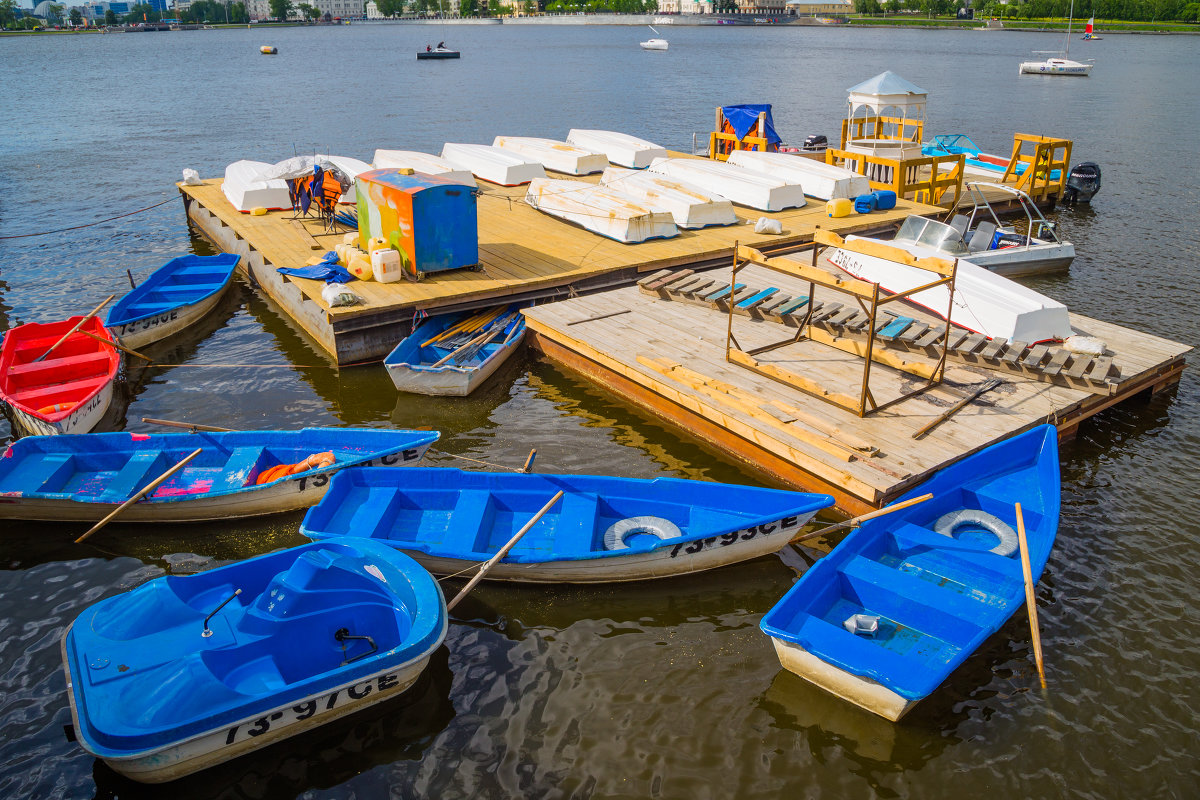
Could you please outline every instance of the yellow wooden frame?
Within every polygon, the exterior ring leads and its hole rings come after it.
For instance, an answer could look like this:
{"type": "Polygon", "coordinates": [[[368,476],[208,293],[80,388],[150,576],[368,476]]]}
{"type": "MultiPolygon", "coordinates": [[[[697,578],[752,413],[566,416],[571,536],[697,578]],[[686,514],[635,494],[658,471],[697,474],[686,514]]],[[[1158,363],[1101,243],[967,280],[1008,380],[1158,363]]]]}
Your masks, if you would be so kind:
{"type": "Polygon", "coordinates": [[[710,135],[708,152],[710,159],[721,161],[727,161],[729,153],[721,152],[724,148],[718,147],[718,143],[728,143],[730,147],[730,152],[740,150],[756,150],[764,153],[767,149],[765,112],[760,112],[755,129],[740,139],[734,134],[724,133],[725,118],[721,107],[716,107],[714,130],[710,135]]]}
{"type": "Polygon", "coordinates": [[[880,139],[913,142],[923,142],[924,121],[890,116],[869,116],[844,119],[841,126],[841,147],[845,148],[849,141],[860,139],[880,139]],[[886,134],[883,129],[887,125],[896,125],[901,135],[886,134]]]}
{"type": "Polygon", "coordinates": [[[965,158],[962,154],[939,156],[923,156],[919,158],[899,160],[862,153],[854,153],[830,147],[825,152],[826,163],[852,170],[861,175],[879,174],[883,170],[890,168],[892,179],[889,183],[868,177],[869,183],[873,189],[888,189],[894,191],[898,198],[911,199],[930,204],[940,204],[949,192],[954,191],[950,202],[957,202],[962,192],[965,158]],[[952,169],[942,171],[941,166],[952,164],[952,169]]]}
{"type": "Polygon", "coordinates": [[[1017,164],[1027,164],[1025,171],[1016,178],[1015,188],[1022,190],[1036,201],[1051,195],[1057,200],[1063,191],[1070,171],[1070,158],[1073,145],[1071,140],[1018,133],[1014,135],[1014,141],[1012,155],[1001,182],[1006,183],[1016,174],[1017,164]],[[1054,170],[1059,170],[1059,176],[1056,180],[1051,177],[1054,170]],[[1032,152],[1027,151],[1027,146],[1031,146],[1032,152]]]}

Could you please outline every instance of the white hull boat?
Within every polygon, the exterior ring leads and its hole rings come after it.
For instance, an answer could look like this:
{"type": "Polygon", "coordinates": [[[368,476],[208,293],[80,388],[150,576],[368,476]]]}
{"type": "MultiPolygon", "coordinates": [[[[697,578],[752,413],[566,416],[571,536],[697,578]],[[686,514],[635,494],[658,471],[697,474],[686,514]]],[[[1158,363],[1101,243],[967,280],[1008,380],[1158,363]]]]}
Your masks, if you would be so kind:
{"type": "Polygon", "coordinates": [[[496,136],[493,145],[524,159],[539,163],[547,170],[572,175],[585,175],[604,171],[608,163],[607,157],[602,153],[580,147],[564,142],[545,138],[496,136]]]}
{"type": "Polygon", "coordinates": [[[1088,76],[1094,64],[1080,62],[1064,58],[1048,58],[1042,61],[1021,62],[1019,70],[1019,74],[1033,74],[1079,76],[1088,76]]]}
{"type": "Polygon", "coordinates": [[[668,238],[679,234],[671,212],[647,207],[638,203],[632,198],[608,187],[575,181],[539,178],[530,183],[526,198],[528,204],[544,213],[578,224],[586,229],[623,243],[635,243],[654,238],[668,238]]]}
{"type": "Polygon", "coordinates": [[[655,209],[669,211],[678,227],[693,229],[707,226],[737,224],[738,218],[731,202],[723,198],[710,196],[698,187],[662,176],[638,170],[610,166],[604,172],[600,180],[601,184],[632,198],[641,204],[655,209]]]}
{"type": "MultiPolygon", "coordinates": [[[[114,387],[113,381],[109,381],[92,397],[86,403],[82,403],[60,420],[49,421],[34,415],[15,405],[9,405],[7,411],[12,425],[20,436],[38,436],[87,433],[96,427],[107,413],[112,402],[114,387]]],[[[63,519],[63,517],[50,517],[51,520],[63,519]]]]}
{"type": "Polygon", "coordinates": [[[344,175],[350,179],[349,188],[339,199],[339,203],[348,204],[357,204],[357,195],[355,185],[355,180],[358,174],[372,170],[372,166],[361,160],[350,157],[317,154],[316,158],[325,160],[335,165],[344,175]]]}
{"type": "Polygon", "coordinates": [[[585,149],[604,153],[612,164],[637,169],[643,169],[649,166],[655,158],[668,158],[668,152],[665,148],[643,139],[619,132],[602,130],[572,129],[566,139],[567,143],[585,149]]]}
{"type": "Polygon", "coordinates": [[[452,143],[445,143],[440,157],[456,168],[469,171],[478,179],[505,186],[515,186],[527,183],[536,178],[546,178],[546,173],[542,165],[500,148],[487,145],[452,143]]]}
{"type": "Polygon", "coordinates": [[[650,172],[688,183],[708,193],[728,199],[734,203],[765,211],[775,211],[806,206],[803,189],[800,185],[767,175],[717,161],[695,158],[668,158],[655,160],[649,168],[650,172]]]}
{"type": "Polygon", "coordinates": [[[650,50],[665,51],[669,49],[669,44],[667,40],[660,38],[652,38],[640,43],[641,48],[645,50],[650,50]]]}
{"type": "Polygon", "coordinates": [[[264,180],[259,179],[260,171],[271,169],[274,165],[256,161],[242,160],[228,165],[226,169],[222,189],[227,198],[237,211],[246,213],[260,207],[270,210],[290,209],[292,205],[287,183],[282,179],[264,180]]]}
{"type": "Polygon", "coordinates": [[[443,158],[418,151],[390,150],[378,149],[374,153],[373,168],[411,169],[417,172],[438,177],[471,186],[475,186],[475,178],[469,170],[456,168],[443,158]]]}
{"type": "MultiPolygon", "coordinates": [[[[957,265],[951,321],[955,324],[986,336],[1030,343],[1065,339],[1073,334],[1065,305],[960,258],[957,265]]],[[[889,292],[900,293],[932,281],[932,273],[877,256],[853,251],[853,243],[857,241],[872,242],[897,247],[918,256],[930,255],[925,249],[900,242],[885,242],[867,237],[846,236],[848,248],[837,248],[829,257],[830,262],[855,277],[877,283],[889,292]]],[[[914,294],[907,299],[940,315],[944,314],[948,304],[948,287],[943,285],[914,294]]]]}
{"type": "Polygon", "coordinates": [[[850,199],[871,192],[869,180],[864,176],[849,170],[804,157],[782,153],[739,150],[730,154],[727,162],[746,169],[774,176],[803,186],[805,195],[824,200],[846,198],[850,199]]]}

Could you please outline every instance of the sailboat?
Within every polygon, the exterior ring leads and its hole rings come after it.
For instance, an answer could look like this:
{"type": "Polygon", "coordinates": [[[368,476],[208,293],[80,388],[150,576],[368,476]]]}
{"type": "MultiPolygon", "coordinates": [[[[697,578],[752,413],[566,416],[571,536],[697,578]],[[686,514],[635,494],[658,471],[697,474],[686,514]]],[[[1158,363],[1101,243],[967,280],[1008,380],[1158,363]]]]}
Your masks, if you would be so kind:
{"type": "Polygon", "coordinates": [[[1087,76],[1094,65],[1069,59],[1069,46],[1073,13],[1073,0],[1069,12],[1068,25],[1064,48],[1062,51],[1033,51],[1040,54],[1058,54],[1058,58],[1052,55],[1041,61],[1028,61],[1020,63],[1019,74],[1067,75],[1082,76],[1087,76]]]}
{"type": "MultiPolygon", "coordinates": [[[[461,55],[459,51],[450,49],[445,47],[444,42],[439,42],[435,48],[427,45],[425,51],[417,51],[417,60],[458,59],[461,55]]],[[[443,21],[441,26],[444,32],[445,25],[444,21],[445,17],[445,12],[440,1],[439,3],[439,15],[443,21]]]]}
{"type": "Polygon", "coordinates": [[[661,34],[652,26],[648,26],[656,35],[655,39],[654,37],[640,43],[641,48],[647,50],[668,50],[669,44],[667,40],[661,37],[661,34]]]}
{"type": "Polygon", "coordinates": [[[1087,21],[1085,28],[1085,32],[1081,39],[1085,41],[1099,40],[1101,37],[1094,34],[1094,16],[1087,21]]]}

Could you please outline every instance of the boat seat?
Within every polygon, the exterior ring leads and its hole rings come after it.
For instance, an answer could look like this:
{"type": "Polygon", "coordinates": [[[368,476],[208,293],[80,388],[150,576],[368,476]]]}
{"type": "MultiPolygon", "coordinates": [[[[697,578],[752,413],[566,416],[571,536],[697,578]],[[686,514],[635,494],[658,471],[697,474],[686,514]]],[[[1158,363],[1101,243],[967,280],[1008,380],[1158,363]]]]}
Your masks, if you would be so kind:
{"type": "Polygon", "coordinates": [[[996,230],[996,226],[993,222],[984,221],[979,223],[971,235],[968,247],[968,252],[980,252],[989,249],[992,243],[996,230]]]}
{"type": "Polygon", "coordinates": [[[13,491],[29,493],[46,491],[53,492],[64,483],[66,478],[74,472],[74,454],[51,453],[35,459],[24,459],[18,470],[13,470],[5,480],[5,491],[13,491]],[[41,487],[52,482],[56,488],[45,490],[41,487]]]}
{"type": "Polygon", "coordinates": [[[454,508],[450,516],[454,523],[442,539],[442,551],[450,553],[492,553],[488,551],[488,529],[494,517],[492,499],[490,492],[479,490],[465,490],[460,493],[454,508]]]}
{"type": "Polygon", "coordinates": [[[788,639],[798,639],[802,645],[826,662],[831,660],[821,654],[836,654],[838,661],[851,667],[852,673],[869,677],[890,689],[922,696],[928,692],[924,687],[900,685],[904,676],[912,676],[915,670],[923,671],[927,663],[925,659],[908,654],[902,654],[888,649],[878,640],[870,639],[850,633],[840,624],[834,624],[807,613],[803,613],[798,616],[788,639]]]}
{"type": "Polygon", "coordinates": [[[83,397],[106,384],[110,378],[106,375],[60,384],[11,393],[12,399],[25,406],[34,409],[41,407],[51,398],[60,397],[65,393],[83,397]]]}
{"type": "Polygon", "coordinates": [[[598,509],[598,497],[595,493],[585,492],[571,492],[564,494],[560,509],[557,513],[555,527],[549,549],[554,553],[569,557],[585,555],[593,550],[598,509]]]}
{"type": "MultiPolygon", "coordinates": [[[[889,567],[872,559],[857,555],[840,568],[843,575],[870,583],[902,603],[884,608],[873,608],[871,612],[884,614],[899,623],[915,629],[925,631],[924,620],[937,619],[924,611],[929,608],[976,626],[980,616],[987,613],[987,607],[993,604],[975,596],[958,592],[950,588],[927,581],[914,574],[889,567]],[[914,612],[912,617],[900,612],[904,609],[910,609],[914,612]]],[[[958,635],[951,635],[951,640],[962,641],[958,635]]],[[[960,627],[952,624],[952,628],[960,627]]]]}
{"type": "Polygon", "coordinates": [[[959,214],[955,214],[949,224],[951,228],[957,231],[959,235],[965,238],[967,227],[969,223],[969,219],[965,215],[959,214]]]}
{"type": "Polygon", "coordinates": [[[35,374],[41,371],[54,371],[69,365],[79,365],[102,364],[107,365],[110,355],[102,349],[85,355],[75,355],[49,358],[39,362],[34,362],[12,365],[8,371],[9,376],[16,376],[30,374],[35,374]]]}
{"type": "Polygon", "coordinates": [[[149,450],[134,453],[116,474],[104,490],[97,496],[97,500],[121,502],[131,496],[148,482],[171,466],[165,459],[161,450],[149,450]]]}
{"type": "Polygon", "coordinates": [[[235,447],[219,472],[219,476],[213,483],[211,491],[219,491],[237,489],[246,486],[249,480],[254,474],[254,469],[258,464],[265,450],[262,446],[235,447]]]}

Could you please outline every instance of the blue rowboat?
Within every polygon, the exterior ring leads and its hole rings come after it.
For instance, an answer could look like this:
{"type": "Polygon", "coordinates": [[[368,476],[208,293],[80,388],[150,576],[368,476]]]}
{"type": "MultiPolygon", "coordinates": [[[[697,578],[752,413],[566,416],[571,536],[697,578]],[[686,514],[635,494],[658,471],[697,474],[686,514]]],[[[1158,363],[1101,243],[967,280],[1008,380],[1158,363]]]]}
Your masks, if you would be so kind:
{"type": "Polygon", "coordinates": [[[94,434],[26,437],[10,445],[0,459],[0,518],[59,521],[98,521],[196,449],[204,451],[147,496],[121,513],[123,522],[203,521],[263,515],[307,508],[322,498],[334,474],[346,466],[409,466],[417,463],[440,434],[429,431],[338,428],[308,428],[294,431],[258,431],[151,434],[123,432],[94,434]]]}
{"type": "Polygon", "coordinates": [[[412,469],[408,470],[347,470],[335,478],[324,500],[306,514],[300,533],[318,541],[352,535],[376,539],[405,551],[433,573],[450,574],[490,558],[560,489],[565,495],[486,576],[492,580],[581,583],[629,581],[691,573],[778,552],[815,512],[834,504],[831,496],[671,478],[641,479],[593,476],[468,472],[452,469],[412,469]]]}
{"type": "Polygon", "coordinates": [[[158,269],[142,283],[123,297],[109,312],[105,324],[125,346],[136,349],[186,329],[214,308],[221,294],[230,283],[240,257],[235,254],[220,254],[212,256],[187,255],[173,259],[158,269]]]}
{"type": "Polygon", "coordinates": [[[846,700],[895,722],[937,687],[1024,603],[1024,582],[1017,541],[1014,503],[1021,503],[1034,581],[1040,577],[1056,535],[1061,502],[1056,428],[1046,425],[990,447],[944,469],[899,500],[933,492],[933,499],[867,522],[812,567],[764,617],[760,628],[772,638],[783,667],[846,700]]]}
{"type": "Polygon", "coordinates": [[[308,544],[185,577],[163,577],[90,606],[67,628],[61,643],[74,729],[83,748],[133,780],[150,783],[166,782],[288,738],[402,693],[416,681],[447,632],[447,605],[435,580],[413,560],[377,542],[346,537],[335,542],[308,544]]]}
{"type": "Polygon", "coordinates": [[[525,319],[515,307],[510,307],[481,328],[455,334],[454,329],[472,316],[467,314],[446,315],[433,318],[418,327],[385,358],[384,364],[397,390],[420,394],[442,396],[467,396],[490,376],[518,347],[525,332],[525,319]]]}

